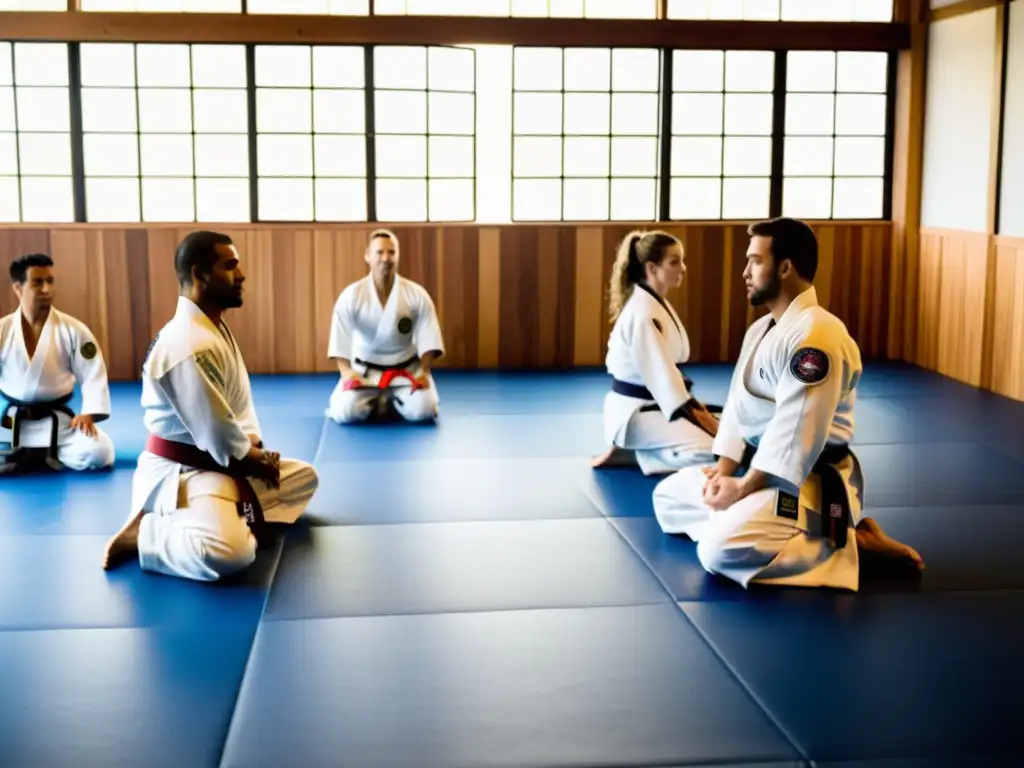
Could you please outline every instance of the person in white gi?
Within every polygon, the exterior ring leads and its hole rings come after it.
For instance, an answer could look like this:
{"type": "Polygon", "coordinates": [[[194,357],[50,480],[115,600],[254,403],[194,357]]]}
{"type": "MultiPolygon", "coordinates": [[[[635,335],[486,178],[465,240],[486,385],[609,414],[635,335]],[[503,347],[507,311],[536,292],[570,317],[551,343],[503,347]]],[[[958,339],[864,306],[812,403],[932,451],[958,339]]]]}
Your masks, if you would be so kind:
{"type": "Polygon", "coordinates": [[[237,251],[228,236],[203,230],[189,234],[176,249],[175,266],[181,290],[175,314],[152,342],[142,372],[142,404],[149,437],[134,474],[130,516],[122,529],[109,541],[102,564],[108,569],[137,553],[142,570],[201,581],[214,581],[247,568],[255,560],[257,541],[248,519],[254,495],[266,522],[291,524],[301,516],[318,486],[318,476],[312,465],[264,450],[261,428],[252,399],[248,373],[240,350],[223,317],[225,310],[242,306],[244,276],[237,251]]]}
{"type": "Polygon", "coordinates": [[[712,442],[718,426],[715,417],[693,396],[679,366],[689,360],[690,344],[686,329],[667,298],[669,291],[681,285],[685,271],[683,246],[677,238],[663,231],[631,232],[620,244],[610,280],[610,316],[613,323],[605,363],[612,380],[612,388],[605,397],[603,414],[604,438],[611,448],[592,462],[593,468],[636,463],[645,475],[670,473],[691,464],[713,461],[712,442]]]}
{"type": "Polygon", "coordinates": [[[337,423],[363,422],[375,415],[382,415],[392,407],[408,422],[430,421],[438,415],[439,399],[431,368],[433,362],[444,354],[445,347],[435,306],[428,292],[420,285],[398,274],[399,244],[397,237],[389,230],[377,230],[371,233],[365,256],[370,272],[366,277],[346,287],[339,296],[333,310],[327,355],[336,361],[341,376],[330,398],[326,415],[337,423]]]}
{"type": "Polygon", "coordinates": [[[18,310],[0,319],[0,402],[3,406],[3,427],[14,428],[19,410],[25,416],[17,426],[19,447],[50,450],[53,433],[52,412],[57,418],[55,459],[70,470],[95,470],[110,468],[116,459],[112,439],[95,424],[109,418],[111,407],[106,366],[97,341],[85,323],[54,308],[55,269],[51,258],[43,254],[30,254],[12,262],[9,271],[14,291],[19,301],[18,310]],[[82,401],[81,413],[75,415],[68,407],[76,382],[80,385],[82,401]]]}
{"type": "Polygon", "coordinates": [[[924,568],[919,553],[887,536],[872,518],[862,518],[863,480],[859,463],[848,447],[854,432],[855,391],[863,369],[859,349],[842,322],[818,304],[813,283],[818,261],[817,237],[806,223],[784,218],[752,224],[744,278],[750,303],[768,310],[746,333],[714,444],[717,464],[686,468],[661,481],[652,492],[656,517],[665,534],[685,534],[697,542],[697,555],[707,572],[724,576],[746,587],[752,583],[859,590],[860,550],[868,550],[924,568]]]}

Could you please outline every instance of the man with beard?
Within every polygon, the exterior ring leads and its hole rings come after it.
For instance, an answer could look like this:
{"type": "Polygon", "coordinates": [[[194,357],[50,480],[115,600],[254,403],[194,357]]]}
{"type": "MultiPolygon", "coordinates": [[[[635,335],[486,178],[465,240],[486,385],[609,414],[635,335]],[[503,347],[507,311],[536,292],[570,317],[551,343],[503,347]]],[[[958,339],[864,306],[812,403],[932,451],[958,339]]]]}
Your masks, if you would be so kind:
{"type": "Polygon", "coordinates": [[[685,534],[698,543],[697,554],[706,571],[730,578],[745,587],[752,583],[858,590],[862,552],[866,551],[924,568],[916,551],[888,537],[873,519],[861,517],[863,482],[860,464],[848,445],[853,437],[856,388],[862,373],[860,350],[841,321],[818,304],[813,282],[818,262],[818,245],[812,229],[803,222],[782,218],[752,224],[744,278],[750,303],[768,310],[746,333],[713,446],[716,465],[686,468],[660,482],[652,494],[656,516],[664,533],[685,534]]]}
{"type": "Polygon", "coordinates": [[[242,307],[244,278],[238,252],[228,236],[206,231],[189,233],[176,250],[175,264],[180,290],[176,313],[152,343],[143,366],[141,403],[149,436],[133,478],[132,505],[128,520],[106,547],[102,566],[108,570],[137,552],[142,570],[201,581],[214,581],[247,568],[254,561],[258,538],[267,523],[293,523],[302,514],[319,483],[313,466],[264,450],[261,429],[252,400],[249,378],[240,349],[222,316],[227,309],[242,307]]]}

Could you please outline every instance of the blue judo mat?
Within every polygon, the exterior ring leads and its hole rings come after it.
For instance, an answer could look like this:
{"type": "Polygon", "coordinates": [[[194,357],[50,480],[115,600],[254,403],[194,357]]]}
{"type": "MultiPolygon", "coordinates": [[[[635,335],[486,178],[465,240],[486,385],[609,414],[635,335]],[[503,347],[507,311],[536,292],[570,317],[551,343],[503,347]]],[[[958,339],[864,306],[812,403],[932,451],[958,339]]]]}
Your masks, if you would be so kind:
{"type": "MultiPolygon", "coordinates": [[[[252,570],[226,583],[207,585],[142,573],[134,563],[107,574],[98,567],[103,545],[128,512],[133,464],[145,438],[136,385],[113,385],[114,417],[103,425],[114,439],[119,462],[109,474],[2,479],[0,490],[0,764],[21,768],[52,766],[593,766],[790,765],[949,766],[1024,764],[1023,707],[1024,561],[1016,544],[1024,533],[1024,406],[912,367],[871,365],[860,389],[856,449],[866,472],[866,511],[924,555],[928,567],[920,581],[868,579],[857,596],[817,590],[742,588],[704,573],[690,540],[662,535],[652,515],[651,492],[657,480],[625,468],[593,473],[587,460],[602,450],[600,414],[608,379],[601,373],[438,373],[443,415],[436,426],[335,426],[322,413],[334,381],[330,376],[254,377],[254,394],[269,448],[315,463],[322,482],[305,521],[260,554],[252,570]]],[[[728,383],[728,366],[689,367],[700,397],[721,403],[728,383]]]]}

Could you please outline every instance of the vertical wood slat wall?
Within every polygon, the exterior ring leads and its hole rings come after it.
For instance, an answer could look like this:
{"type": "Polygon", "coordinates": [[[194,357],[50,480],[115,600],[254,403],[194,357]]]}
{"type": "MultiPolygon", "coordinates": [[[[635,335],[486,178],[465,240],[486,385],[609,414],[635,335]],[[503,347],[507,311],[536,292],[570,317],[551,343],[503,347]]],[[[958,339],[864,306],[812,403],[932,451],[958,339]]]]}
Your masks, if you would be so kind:
{"type": "MultiPolygon", "coordinates": [[[[428,288],[437,306],[449,351],[442,366],[466,369],[536,369],[602,366],[608,333],[607,286],[617,244],[633,228],[629,225],[597,223],[538,225],[409,225],[393,227],[401,242],[400,272],[428,288]]],[[[34,250],[51,254],[59,268],[57,307],[89,323],[103,348],[112,381],[137,379],[149,342],[173,313],[177,292],[172,259],[176,244],[192,228],[173,225],[50,225],[40,229],[24,225],[0,229],[0,254],[7,260],[34,250]]],[[[234,225],[221,228],[238,242],[247,279],[246,305],[228,317],[253,373],[297,373],[335,370],[326,353],[332,307],[343,287],[366,274],[363,253],[371,226],[234,225]]],[[[690,333],[693,362],[730,362],[736,358],[745,329],[756,315],[748,306],[741,277],[747,243],[746,224],[714,223],[663,226],[685,242],[687,275],[683,285],[671,298],[690,333]]],[[[888,337],[891,222],[824,222],[814,225],[822,246],[817,288],[821,302],[846,322],[867,359],[885,357],[888,337]]],[[[0,293],[0,313],[13,312],[16,298],[10,290],[0,293]]]]}

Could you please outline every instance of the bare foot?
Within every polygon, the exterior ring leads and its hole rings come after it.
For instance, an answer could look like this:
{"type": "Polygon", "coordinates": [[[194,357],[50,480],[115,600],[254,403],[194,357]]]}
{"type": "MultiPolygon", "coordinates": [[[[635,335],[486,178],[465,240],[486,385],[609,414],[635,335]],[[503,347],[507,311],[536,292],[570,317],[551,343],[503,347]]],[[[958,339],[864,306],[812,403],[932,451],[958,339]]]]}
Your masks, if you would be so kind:
{"type": "Polygon", "coordinates": [[[616,446],[612,446],[599,456],[592,460],[591,467],[596,469],[598,468],[616,466],[631,466],[636,464],[635,455],[633,451],[620,448],[616,446]]]}
{"type": "Polygon", "coordinates": [[[912,563],[920,570],[924,570],[925,566],[922,558],[914,549],[889,537],[873,519],[864,517],[856,527],[857,544],[859,548],[898,560],[906,560],[912,563]]]}
{"type": "Polygon", "coordinates": [[[102,566],[104,570],[111,570],[137,554],[139,530],[144,512],[140,511],[123,526],[121,530],[110,539],[104,551],[102,566]]]}

